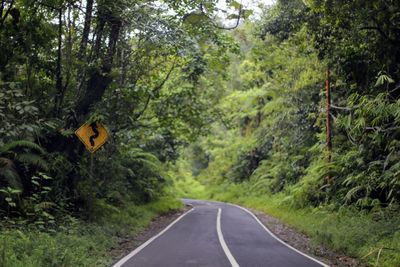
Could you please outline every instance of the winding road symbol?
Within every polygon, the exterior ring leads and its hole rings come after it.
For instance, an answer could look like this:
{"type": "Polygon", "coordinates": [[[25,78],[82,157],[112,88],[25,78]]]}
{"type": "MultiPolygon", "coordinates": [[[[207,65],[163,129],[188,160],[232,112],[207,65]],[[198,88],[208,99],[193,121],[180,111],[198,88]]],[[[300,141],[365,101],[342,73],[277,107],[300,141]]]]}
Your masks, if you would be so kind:
{"type": "Polygon", "coordinates": [[[96,146],[95,145],[95,141],[93,140],[99,137],[99,132],[97,128],[97,124],[96,122],[92,122],[90,125],[90,127],[91,127],[94,134],[89,137],[89,141],[92,147],[96,146]]]}
{"type": "Polygon", "coordinates": [[[93,153],[97,151],[100,147],[104,145],[108,138],[108,133],[105,127],[99,122],[93,122],[91,123],[86,123],[84,124],[77,130],[75,132],[76,135],[85,146],[87,150],[91,153],[93,153]]]}

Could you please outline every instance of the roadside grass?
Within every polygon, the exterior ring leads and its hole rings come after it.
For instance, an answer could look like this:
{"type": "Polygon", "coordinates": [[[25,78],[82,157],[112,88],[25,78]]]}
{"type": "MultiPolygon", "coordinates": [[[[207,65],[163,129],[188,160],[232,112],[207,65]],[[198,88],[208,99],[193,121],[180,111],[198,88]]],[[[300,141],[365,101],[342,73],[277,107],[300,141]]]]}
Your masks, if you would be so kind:
{"type": "Polygon", "coordinates": [[[93,213],[94,212],[96,220],[92,222],[86,222],[69,217],[65,221],[63,226],[48,232],[39,231],[32,227],[15,228],[5,227],[0,228],[0,267],[42,267],[109,266],[112,260],[109,254],[110,249],[117,244],[118,237],[125,236],[132,236],[142,230],[157,216],[182,207],[182,203],[176,199],[171,197],[164,197],[154,202],[144,205],[139,206],[131,204],[118,208],[110,205],[100,200],[95,200],[93,213]]]}
{"type": "Polygon", "coordinates": [[[348,207],[343,207],[338,209],[331,206],[322,206],[314,208],[295,208],[285,202],[288,196],[283,193],[272,195],[267,193],[263,194],[253,192],[251,185],[245,182],[241,184],[228,184],[217,186],[211,186],[208,190],[208,199],[227,202],[234,203],[266,213],[280,219],[287,224],[292,226],[299,231],[304,233],[311,238],[312,246],[322,245],[326,247],[345,254],[349,256],[356,257],[369,266],[396,267],[400,266],[400,217],[383,210],[368,214],[364,212],[348,207]]]}

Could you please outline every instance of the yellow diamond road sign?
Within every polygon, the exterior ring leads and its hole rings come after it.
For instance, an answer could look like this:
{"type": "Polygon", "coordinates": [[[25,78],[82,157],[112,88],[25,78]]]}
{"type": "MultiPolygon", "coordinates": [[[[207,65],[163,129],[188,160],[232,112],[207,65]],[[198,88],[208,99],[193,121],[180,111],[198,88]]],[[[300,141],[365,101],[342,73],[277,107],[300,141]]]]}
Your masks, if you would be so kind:
{"type": "Polygon", "coordinates": [[[101,123],[97,122],[94,122],[90,124],[83,124],[79,129],[75,131],[75,133],[85,146],[89,152],[93,153],[96,151],[107,141],[108,137],[108,133],[106,129],[101,123]]]}

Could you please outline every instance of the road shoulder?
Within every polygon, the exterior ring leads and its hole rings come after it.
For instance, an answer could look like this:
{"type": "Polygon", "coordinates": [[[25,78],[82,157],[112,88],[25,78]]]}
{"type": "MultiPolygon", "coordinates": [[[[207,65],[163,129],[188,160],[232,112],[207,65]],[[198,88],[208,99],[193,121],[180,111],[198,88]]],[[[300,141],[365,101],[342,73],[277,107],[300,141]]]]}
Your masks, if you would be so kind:
{"type": "Polygon", "coordinates": [[[333,251],[323,247],[314,245],[308,237],[294,228],[289,226],[276,218],[266,214],[253,209],[249,209],[266,227],[278,237],[285,242],[295,248],[311,256],[328,264],[333,267],[363,267],[363,265],[355,259],[339,253],[333,251]]]}

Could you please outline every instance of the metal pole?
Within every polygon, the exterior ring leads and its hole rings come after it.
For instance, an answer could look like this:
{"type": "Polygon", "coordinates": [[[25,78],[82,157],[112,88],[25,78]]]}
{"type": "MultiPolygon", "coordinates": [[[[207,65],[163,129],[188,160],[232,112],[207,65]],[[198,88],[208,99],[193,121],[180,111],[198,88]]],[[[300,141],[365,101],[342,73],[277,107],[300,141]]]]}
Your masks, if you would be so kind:
{"type": "MultiPolygon", "coordinates": [[[[327,156],[328,164],[330,164],[332,159],[332,141],[331,122],[331,118],[330,114],[331,108],[331,102],[330,81],[330,72],[329,67],[326,72],[326,106],[327,104],[326,113],[326,136],[327,156]]],[[[332,178],[330,173],[327,174],[326,181],[329,186],[331,183],[332,178]]]]}
{"type": "Polygon", "coordinates": [[[91,153],[90,160],[90,179],[93,179],[93,173],[94,157],[94,153],[91,153]]]}

